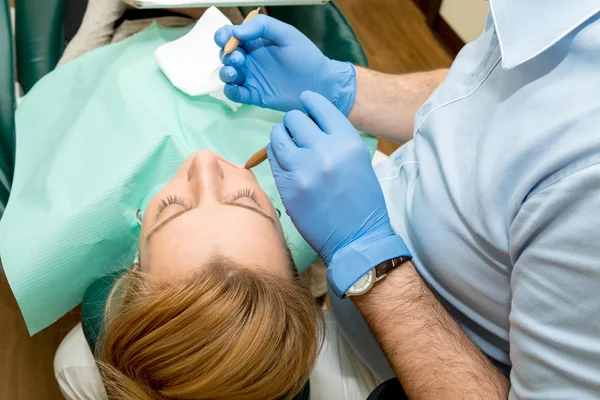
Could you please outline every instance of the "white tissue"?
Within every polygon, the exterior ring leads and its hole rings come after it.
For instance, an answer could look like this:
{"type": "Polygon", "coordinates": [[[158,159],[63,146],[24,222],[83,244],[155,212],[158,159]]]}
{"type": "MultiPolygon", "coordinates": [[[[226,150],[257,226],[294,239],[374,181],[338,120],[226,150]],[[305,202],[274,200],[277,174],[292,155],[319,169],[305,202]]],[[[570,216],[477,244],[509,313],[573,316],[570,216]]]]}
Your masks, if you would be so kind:
{"type": "Polygon", "coordinates": [[[225,25],[231,25],[231,21],[220,11],[215,7],[209,7],[192,29],[185,35],[178,39],[160,46],[155,52],[154,56],[158,65],[173,85],[180,90],[191,96],[209,95],[226,103],[235,111],[239,108],[240,104],[232,102],[223,95],[224,84],[219,78],[219,68],[221,64],[220,55],[220,48],[214,43],[214,36],[217,30],[225,25]]]}

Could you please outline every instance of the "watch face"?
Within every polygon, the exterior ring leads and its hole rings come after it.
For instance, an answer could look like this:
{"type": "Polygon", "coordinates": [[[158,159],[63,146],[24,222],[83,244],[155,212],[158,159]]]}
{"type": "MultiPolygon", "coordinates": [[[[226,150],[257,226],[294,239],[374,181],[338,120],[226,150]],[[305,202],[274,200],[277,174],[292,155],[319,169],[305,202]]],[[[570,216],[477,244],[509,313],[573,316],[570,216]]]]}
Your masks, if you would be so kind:
{"type": "Polygon", "coordinates": [[[355,296],[363,294],[369,291],[374,285],[376,278],[375,273],[375,269],[372,269],[360,278],[350,287],[346,293],[347,296],[355,296]]]}

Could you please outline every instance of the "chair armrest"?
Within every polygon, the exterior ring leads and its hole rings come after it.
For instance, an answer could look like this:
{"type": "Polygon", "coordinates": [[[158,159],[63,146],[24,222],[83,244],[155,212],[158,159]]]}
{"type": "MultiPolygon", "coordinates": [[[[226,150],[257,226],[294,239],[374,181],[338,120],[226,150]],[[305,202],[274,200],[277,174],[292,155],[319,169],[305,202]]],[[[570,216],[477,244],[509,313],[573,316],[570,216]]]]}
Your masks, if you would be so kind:
{"type": "Polygon", "coordinates": [[[11,18],[8,0],[0,0],[0,64],[0,107],[0,216],[1,216],[7,203],[13,175],[16,138],[15,137],[15,122],[14,118],[15,106],[15,79],[14,72],[13,39],[11,24],[11,18]]]}
{"type": "Polygon", "coordinates": [[[26,94],[35,83],[54,68],[58,62],[62,53],[64,45],[63,35],[64,23],[64,0],[16,0],[16,33],[18,78],[26,94]]]}

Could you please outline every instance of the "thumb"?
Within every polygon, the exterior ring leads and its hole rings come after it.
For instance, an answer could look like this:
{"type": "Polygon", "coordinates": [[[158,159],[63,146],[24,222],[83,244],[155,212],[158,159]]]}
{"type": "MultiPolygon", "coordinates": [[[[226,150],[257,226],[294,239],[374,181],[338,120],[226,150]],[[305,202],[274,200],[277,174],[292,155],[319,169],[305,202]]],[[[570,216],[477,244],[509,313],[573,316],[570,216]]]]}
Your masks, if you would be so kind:
{"type": "Polygon", "coordinates": [[[335,134],[340,132],[349,134],[356,133],[356,129],[354,127],[344,114],[330,101],[321,95],[314,92],[306,91],[301,94],[300,99],[303,106],[312,117],[322,131],[328,134],[335,134]]]}
{"type": "Polygon", "coordinates": [[[287,213],[289,214],[286,203],[288,203],[289,193],[288,189],[289,185],[290,179],[287,172],[283,169],[273,151],[270,142],[267,146],[267,150],[268,160],[270,165],[271,171],[275,181],[277,189],[282,200],[282,202],[287,213]]]}
{"type": "Polygon", "coordinates": [[[261,38],[271,41],[277,45],[282,46],[287,44],[291,33],[293,33],[293,28],[291,26],[273,18],[265,15],[259,15],[251,20],[233,28],[233,35],[238,39],[244,41],[249,41],[261,38]]]}
{"type": "Polygon", "coordinates": [[[277,174],[281,173],[282,169],[284,169],[280,166],[279,162],[274,153],[271,146],[271,143],[267,143],[267,154],[269,163],[271,168],[274,175],[277,174]]]}

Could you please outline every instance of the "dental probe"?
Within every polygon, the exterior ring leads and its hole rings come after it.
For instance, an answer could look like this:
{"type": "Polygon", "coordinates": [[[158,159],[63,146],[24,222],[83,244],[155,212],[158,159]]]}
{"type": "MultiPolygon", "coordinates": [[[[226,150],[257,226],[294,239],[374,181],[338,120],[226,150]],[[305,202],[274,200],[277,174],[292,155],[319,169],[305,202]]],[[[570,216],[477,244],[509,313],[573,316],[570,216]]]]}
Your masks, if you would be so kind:
{"type": "MultiPolygon", "coordinates": [[[[222,63],[225,55],[229,55],[240,45],[240,40],[233,35],[228,41],[224,47],[223,54],[221,61],[222,63]]],[[[257,9],[250,12],[246,17],[242,23],[243,24],[249,21],[254,18],[260,14],[261,7],[258,7],[257,9]]],[[[220,69],[220,65],[216,70],[220,69]]]]}
{"type": "MultiPolygon", "coordinates": [[[[249,158],[244,167],[246,169],[250,169],[255,167],[259,165],[263,162],[268,158],[267,153],[267,147],[265,146],[258,151],[249,158]]],[[[316,123],[310,114],[306,114],[312,121],[316,123]]],[[[334,100],[331,104],[335,104],[338,100],[334,100]]]]}

